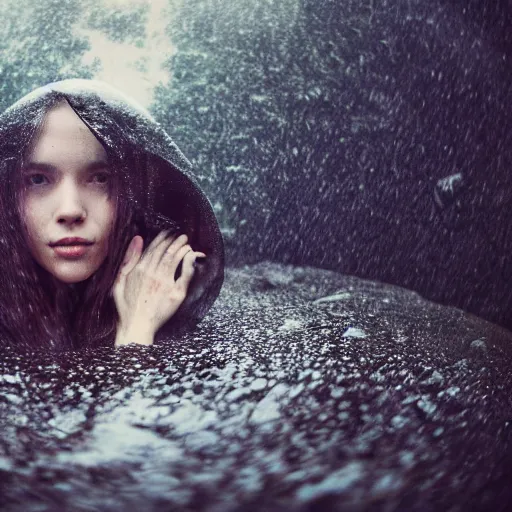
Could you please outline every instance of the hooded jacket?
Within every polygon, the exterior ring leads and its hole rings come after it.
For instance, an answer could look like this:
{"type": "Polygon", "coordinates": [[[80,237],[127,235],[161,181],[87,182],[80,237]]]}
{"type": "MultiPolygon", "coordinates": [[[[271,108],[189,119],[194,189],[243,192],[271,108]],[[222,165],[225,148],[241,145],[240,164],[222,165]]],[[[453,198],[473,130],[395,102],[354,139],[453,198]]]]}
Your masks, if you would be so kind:
{"type": "MultiPolygon", "coordinates": [[[[0,118],[1,157],[3,161],[20,158],[19,126],[21,121],[37,115],[47,106],[55,103],[57,99],[65,99],[110,154],[116,155],[116,159],[137,174],[123,192],[131,207],[138,212],[146,225],[153,226],[153,238],[158,230],[174,227],[176,232],[186,234],[194,251],[204,252],[207,257],[203,262],[196,264],[196,269],[185,300],[177,312],[160,331],[165,333],[188,328],[200,321],[212,305],[219,293],[223,280],[224,254],[222,237],[211,205],[195,179],[191,165],[170,137],[146,109],[107,84],[93,80],[71,79],[49,84],[33,91],[8,108],[0,118]],[[120,139],[124,143],[119,147],[120,139]]],[[[143,236],[145,248],[151,240],[143,236]]]]}

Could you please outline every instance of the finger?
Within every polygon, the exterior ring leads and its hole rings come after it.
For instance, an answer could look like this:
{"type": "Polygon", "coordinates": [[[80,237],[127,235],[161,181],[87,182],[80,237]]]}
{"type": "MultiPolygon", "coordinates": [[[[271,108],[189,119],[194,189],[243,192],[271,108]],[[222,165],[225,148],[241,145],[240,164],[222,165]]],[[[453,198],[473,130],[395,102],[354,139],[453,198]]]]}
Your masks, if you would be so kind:
{"type": "Polygon", "coordinates": [[[183,259],[186,254],[190,252],[193,252],[191,247],[187,244],[177,250],[174,254],[169,252],[165,254],[163,260],[162,258],[162,263],[165,267],[165,271],[171,273],[173,278],[180,263],[183,259]]]}
{"type": "Polygon", "coordinates": [[[183,248],[187,246],[188,239],[187,235],[182,235],[168,243],[162,243],[154,253],[154,260],[157,265],[161,263],[164,256],[168,259],[168,257],[173,258],[175,254],[183,248]]]}
{"type": "Polygon", "coordinates": [[[136,237],[133,237],[128,246],[126,251],[120,268],[124,267],[130,260],[131,259],[134,248],[136,237]]]}
{"type": "Polygon", "coordinates": [[[131,241],[125,256],[125,261],[121,269],[121,274],[124,276],[130,273],[139,261],[143,250],[143,240],[140,235],[136,235],[131,241]]]}
{"type": "Polygon", "coordinates": [[[195,269],[194,264],[198,257],[205,257],[204,253],[195,252],[191,251],[186,254],[183,259],[182,270],[181,274],[179,278],[175,283],[186,292],[188,291],[188,288],[194,274],[195,269]]]}
{"type": "Polygon", "coordinates": [[[121,267],[116,277],[110,292],[111,298],[112,296],[117,304],[122,298],[124,294],[125,283],[126,279],[123,273],[123,267],[121,267]]]}
{"type": "Polygon", "coordinates": [[[151,262],[157,266],[160,262],[164,254],[170,249],[174,252],[179,248],[186,244],[188,239],[184,234],[177,237],[178,238],[170,237],[166,238],[160,241],[160,243],[154,249],[151,254],[151,262]]]}
{"type": "Polygon", "coordinates": [[[167,238],[169,234],[169,230],[164,230],[159,232],[150,244],[143,255],[143,259],[146,261],[152,260],[154,252],[159,245],[167,238]]]}

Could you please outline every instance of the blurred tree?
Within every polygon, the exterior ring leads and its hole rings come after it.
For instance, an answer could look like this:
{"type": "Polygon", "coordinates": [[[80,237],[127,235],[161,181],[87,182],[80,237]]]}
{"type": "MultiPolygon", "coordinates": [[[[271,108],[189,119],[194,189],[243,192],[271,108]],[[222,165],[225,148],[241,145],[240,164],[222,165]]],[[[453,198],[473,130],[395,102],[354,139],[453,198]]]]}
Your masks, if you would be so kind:
{"type": "MultiPolygon", "coordinates": [[[[287,182],[287,166],[280,166],[280,156],[284,151],[282,140],[289,122],[285,101],[291,87],[283,82],[291,75],[286,70],[290,34],[297,21],[298,6],[295,0],[249,2],[225,2],[218,0],[195,0],[184,3],[171,1],[173,15],[168,32],[176,51],[169,61],[169,69],[172,74],[171,86],[157,89],[153,111],[200,171],[203,184],[213,199],[227,238],[236,231],[236,248],[248,241],[244,234],[253,231],[257,225],[261,229],[270,213],[272,191],[267,188],[266,175],[278,169],[282,181],[287,182]]],[[[249,244],[242,250],[246,255],[258,246],[249,244]]]]}
{"type": "Polygon", "coordinates": [[[92,78],[96,66],[85,66],[81,64],[81,57],[89,47],[86,39],[75,34],[73,28],[82,11],[80,0],[44,0],[36,2],[29,0],[5,0],[0,3],[0,17],[3,29],[0,41],[0,53],[2,57],[0,64],[0,109],[4,109],[20,97],[37,87],[49,82],[65,78],[79,77],[92,78]]]}
{"type": "Polygon", "coordinates": [[[192,0],[185,3],[175,1],[169,34],[177,50],[168,62],[172,80],[170,87],[158,89],[153,109],[198,168],[204,172],[203,180],[217,203],[218,212],[226,232],[236,231],[236,243],[229,252],[234,261],[256,260],[266,256],[287,261],[306,251],[301,245],[308,238],[303,231],[324,224],[326,212],[322,207],[343,190],[347,208],[351,209],[351,200],[359,199],[360,180],[347,179],[347,167],[352,170],[360,154],[370,168],[371,139],[390,124],[385,118],[391,103],[392,80],[380,81],[370,87],[368,65],[378,57],[389,56],[390,50],[374,28],[370,9],[357,2],[337,3],[301,0],[245,2],[228,2],[221,0],[192,0]]]}
{"type": "MultiPolygon", "coordinates": [[[[98,6],[97,2],[91,2],[87,2],[89,8],[86,13],[85,26],[90,29],[97,30],[105,34],[112,41],[121,43],[125,42],[137,45],[139,47],[143,46],[147,36],[146,31],[146,27],[149,10],[149,3],[143,4],[127,4],[120,6],[98,6]]],[[[81,5],[86,5],[83,1],[81,5]]]]}

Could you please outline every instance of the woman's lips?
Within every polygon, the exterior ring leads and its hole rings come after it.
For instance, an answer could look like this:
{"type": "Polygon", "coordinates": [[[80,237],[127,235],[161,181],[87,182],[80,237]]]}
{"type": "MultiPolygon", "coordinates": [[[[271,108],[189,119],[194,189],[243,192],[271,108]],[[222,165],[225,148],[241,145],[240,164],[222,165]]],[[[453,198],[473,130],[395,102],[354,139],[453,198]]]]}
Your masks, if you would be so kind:
{"type": "Polygon", "coordinates": [[[78,245],[64,245],[54,246],[53,249],[58,256],[69,259],[76,259],[82,257],[92,245],[76,244],[78,245]]]}

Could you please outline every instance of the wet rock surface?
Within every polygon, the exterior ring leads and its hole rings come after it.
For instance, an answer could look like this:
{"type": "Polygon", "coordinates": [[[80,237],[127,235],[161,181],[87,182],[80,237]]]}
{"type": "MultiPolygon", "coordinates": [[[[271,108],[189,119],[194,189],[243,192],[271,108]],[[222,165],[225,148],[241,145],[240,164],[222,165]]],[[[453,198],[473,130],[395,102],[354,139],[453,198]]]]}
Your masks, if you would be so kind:
{"type": "Polygon", "coordinates": [[[456,309],[436,305],[407,290],[318,269],[263,263],[228,271],[221,297],[203,323],[191,334],[150,347],[133,346],[82,353],[68,353],[58,359],[47,354],[4,349],[0,373],[0,508],[7,511],[234,510],[380,510],[384,511],[469,510],[506,510],[512,499],[512,380],[512,333],[456,309]]]}

